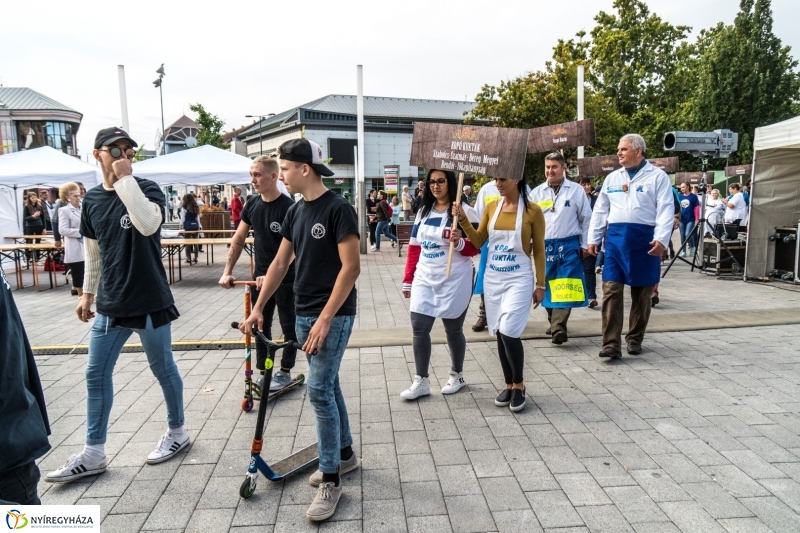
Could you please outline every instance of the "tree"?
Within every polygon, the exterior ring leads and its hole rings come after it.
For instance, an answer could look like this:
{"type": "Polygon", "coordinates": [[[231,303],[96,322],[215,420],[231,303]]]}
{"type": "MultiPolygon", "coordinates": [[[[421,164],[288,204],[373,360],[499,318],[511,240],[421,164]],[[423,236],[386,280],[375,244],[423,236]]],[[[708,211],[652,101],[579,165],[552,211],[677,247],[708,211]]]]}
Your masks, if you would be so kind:
{"type": "Polygon", "coordinates": [[[198,142],[197,146],[206,145],[210,145],[227,150],[230,146],[229,143],[224,142],[221,132],[224,122],[215,115],[208,113],[200,103],[189,105],[190,110],[198,114],[196,121],[201,127],[197,137],[198,142]]]}
{"type": "Polygon", "coordinates": [[[699,41],[698,87],[696,95],[693,99],[691,112],[695,129],[706,131],[722,128],[727,128],[739,133],[739,150],[731,156],[731,164],[752,161],[752,144],[755,128],[791,118],[800,112],[800,77],[796,71],[798,63],[790,54],[790,47],[784,46],[772,30],[773,19],[770,0],[740,0],[740,10],[731,26],[721,24],[701,34],[699,41]]]}

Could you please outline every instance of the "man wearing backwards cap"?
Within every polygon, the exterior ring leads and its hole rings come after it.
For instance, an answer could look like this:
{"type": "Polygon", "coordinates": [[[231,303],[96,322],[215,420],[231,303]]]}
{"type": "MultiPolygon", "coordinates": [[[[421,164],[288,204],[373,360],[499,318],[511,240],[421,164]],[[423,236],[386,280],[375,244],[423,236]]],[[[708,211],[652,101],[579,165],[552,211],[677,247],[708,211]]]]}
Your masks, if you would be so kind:
{"type": "Polygon", "coordinates": [[[154,464],[168,460],[189,444],[189,437],[184,427],[183,384],[171,350],[171,322],[179,316],[168,284],[162,262],[159,229],[163,221],[164,196],[156,182],[134,177],[131,163],[137,144],[121,128],[104,128],[97,133],[93,154],[103,171],[103,186],[88,190],[83,202],[80,233],[84,236],[86,259],[83,295],[75,311],[83,323],[96,316],[91,308],[96,296],[97,315],[91,327],[86,372],[87,394],[87,435],[83,451],[70,457],[64,466],[46,475],[45,480],[51,482],[65,482],[105,472],[107,464],[104,446],[113,397],[112,373],[123,344],[135,331],[139,336],[151,370],[158,380],[164,395],[167,412],[168,429],[147,459],[147,463],[154,464]]]}
{"type": "Polygon", "coordinates": [[[340,475],[358,468],[360,462],[353,451],[347,411],[338,376],[340,364],[351,333],[356,312],[356,294],[355,283],[360,271],[357,218],[354,210],[344,198],[330,191],[324,186],[321,177],[334,175],[322,162],[322,151],[317,144],[306,139],[295,139],[283,143],[279,149],[280,178],[291,194],[300,193],[304,198],[290,207],[281,229],[283,239],[262,283],[260,295],[249,318],[239,328],[247,333],[255,323],[262,331],[264,306],[279,286],[293,260],[295,265],[296,334],[309,358],[308,395],[316,416],[319,459],[319,470],[310,477],[310,485],[320,487],[306,514],[311,521],[322,521],[334,515],[342,490],[340,475]]]}

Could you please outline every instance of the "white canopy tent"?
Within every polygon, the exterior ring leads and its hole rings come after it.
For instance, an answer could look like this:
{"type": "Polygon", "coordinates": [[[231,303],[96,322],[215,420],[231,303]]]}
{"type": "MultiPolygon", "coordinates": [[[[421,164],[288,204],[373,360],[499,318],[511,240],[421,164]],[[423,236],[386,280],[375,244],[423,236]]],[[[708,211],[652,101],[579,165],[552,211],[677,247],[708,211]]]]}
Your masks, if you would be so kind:
{"type": "Polygon", "coordinates": [[[769,242],[769,238],[777,226],[797,226],[800,215],[800,116],[786,121],[759,128],[755,130],[753,169],[745,270],[744,274],[745,278],[764,278],[771,269],[774,255],[774,244],[769,242]]]}
{"type": "Polygon", "coordinates": [[[205,145],[134,163],[133,168],[135,176],[152,180],[162,186],[184,184],[203,186],[218,184],[240,184],[249,183],[250,179],[249,171],[252,160],[246,157],[208,145],[205,145]]]}
{"type": "Polygon", "coordinates": [[[48,146],[0,156],[0,242],[9,243],[3,239],[7,235],[22,233],[21,205],[22,207],[22,192],[25,188],[37,186],[56,187],[68,182],[80,181],[88,189],[102,182],[102,174],[98,167],[91,165],[48,146]]]}

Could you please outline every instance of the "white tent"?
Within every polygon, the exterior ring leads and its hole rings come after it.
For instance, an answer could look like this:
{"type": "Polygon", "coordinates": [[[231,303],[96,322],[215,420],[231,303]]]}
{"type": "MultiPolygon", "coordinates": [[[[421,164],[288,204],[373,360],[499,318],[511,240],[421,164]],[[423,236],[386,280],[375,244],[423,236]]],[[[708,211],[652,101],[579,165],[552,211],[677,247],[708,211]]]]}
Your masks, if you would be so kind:
{"type": "Polygon", "coordinates": [[[23,189],[39,185],[50,187],[56,187],[71,181],[80,181],[88,189],[102,182],[102,174],[98,167],[91,165],[48,146],[0,156],[0,242],[10,244],[4,239],[5,235],[18,234],[22,231],[20,207],[22,203],[21,193],[23,189]]]}
{"type": "Polygon", "coordinates": [[[769,242],[769,237],[777,226],[797,226],[800,215],[800,116],[786,121],[755,129],[752,184],[745,270],[745,278],[764,278],[772,268],[774,253],[774,243],[769,242]]]}
{"type": "Polygon", "coordinates": [[[133,168],[135,176],[152,180],[162,186],[182,184],[188,184],[202,186],[220,184],[240,184],[249,183],[250,179],[249,170],[253,160],[246,157],[208,145],[205,145],[134,163],[133,168]]]}

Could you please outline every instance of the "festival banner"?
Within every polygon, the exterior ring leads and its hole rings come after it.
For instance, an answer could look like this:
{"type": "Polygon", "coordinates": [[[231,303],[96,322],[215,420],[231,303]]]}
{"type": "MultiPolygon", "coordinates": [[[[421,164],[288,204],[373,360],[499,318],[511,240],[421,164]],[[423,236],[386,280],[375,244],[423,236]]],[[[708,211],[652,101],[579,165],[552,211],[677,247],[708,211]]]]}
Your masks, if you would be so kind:
{"type": "Polygon", "coordinates": [[[399,165],[384,165],[384,189],[387,194],[397,194],[398,189],[399,169],[399,165]]]}
{"type": "Polygon", "coordinates": [[[666,173],[673,173],[679,171],[679,157],[675,156],[674,157],[658,158],[648,158],[648,162],[654,166],[659,168],[666,173]]]}
{"type": "Polygon", "coordinates": [[[570,122],[530,129],[527,150],[530,153],[552,152],[561,149],[595,145],[596,141],[595,128],[593,119],[570,122]]]}
{"type": "MultiPolygon", "coordinates": [[[[703,172],[675,172],[675,184],[678,185],[685,182],[689,182],[691,185],[700,184],[703,177],[703,172]]],[[[706,172],[706,179],[705,183],[709,185],[713,185],[715,178],[715,172],[706,172]]]]}
{"type": "Polygon", "coordinates": [[[752,163],[747,165],[727,166],[725,168],[725,177],[752,176],[752,163]]]}
{"type": "Polygon", "coordinates": [[[578,172],[580,177],[605,176],[622,167],[616,155],[610,155],[608,156],[601,156],[578,159],[578,172]]]}
{"type": "Polygon", "coordinates": [[[529,130],[463,125],[415,122],[413,134],[410,165],[419,167],[453,171],[459,173],[470,173],[502,178],[521,179],[523,175],[529,130]]]}

